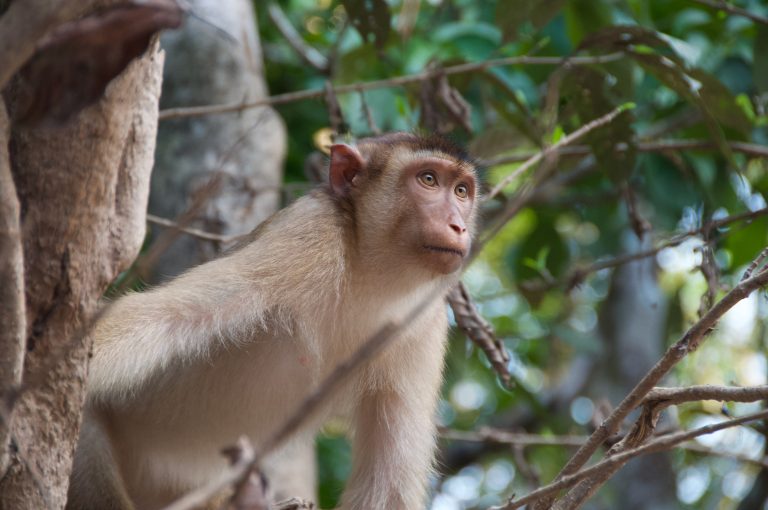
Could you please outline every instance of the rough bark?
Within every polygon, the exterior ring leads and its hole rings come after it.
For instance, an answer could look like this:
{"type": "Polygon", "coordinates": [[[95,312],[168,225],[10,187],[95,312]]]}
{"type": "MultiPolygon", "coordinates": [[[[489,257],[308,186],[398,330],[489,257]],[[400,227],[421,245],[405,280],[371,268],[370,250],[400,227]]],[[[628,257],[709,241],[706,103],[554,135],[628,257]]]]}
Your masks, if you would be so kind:
{"type": "Polygon", "coordinates": [[[20,207],[11,172],[8,150],[9,134],[9,123],[4,105],[0,104],[0,320],[0,332],[0,479],[5,474],[9,460],[8,451],[10,426],[14,395],[20,386],[23,362],[26,327],[24,301],[23,256],[22,252],[20,218],[20,207]]]}
{"type": "MultiPolygon", "coordinates": [[[[229,234],[248,232],[278,208],[285,144],[285,129],[280,118],[271,108],[264,107],[238,113],[163,121],[159,129],[155,171],[151,183],[150,212],[162,217],[175,218],[188,209],[193,198],[214,174],[221,174],[220,186],[209,193],[202,207],[194,214],[192,224],[207,231],[229,234]]],[[[263,74],[263,64],[253,8],[248,0],[195,0],[190,3],[194,12],[211,25],[192,17],[184,29],[164,34],[161,43],[167,54],[162,101],[162,108],[256,100],[268,96],[263,74]]],[[[222,247],[181,235],[160,258],[154,269],[155,280],[174,275],[215,255],[222,247]]]]}
{"type": "MultiPolygon", "coordinates": [[[[20,200],[27,310],[26,355],[23,376],[25,390],[17,404],[11,434],[15,449],[9,471],[0,484],[0,508],[15,510],[64,507],[69,473],[80,421],[89,346],[83,332],[96,310],[99,297],[111,281],[134,260],[143,240],[149,179],[153,161],[163,56],[154,43],[143,57],[131,63],[125,71],[109,85],[103,98],[62,128],[11,126],[11,167],[20,200]]],[[[14,99],[10,97],[11,114],[14,99]]]]}
{"type": "MultiPolygon", "coordinates": [[[[151,182],[150,212],[162,217],[177,218],[190,208],[197,194],[214,175],[221,174],[220,187],[207,191],[202,205],[193,215],[191,225],[212,232],[228,235],[250,231],[279,207],[286,136],[282,119],[270,108],[264,107],[239,113],[162,121],[159,129],[155,169],[151,182]]],[[[167,54],[161,104],[163,108],[257,100],[268,96],[255,14],[248,0],[192,0],[190,4],[195,14],[234,38],[230,39],[220,31],[193,18],[180,30],[163,34],[162,45],[167,54]]],[[[277,500],[292,497],[315,498],[316,477],[313,444],[293,446],[282,451],[279,459],[271,459],[264,469],[277,500]]],[[[157,282],[213,257],[226,247],[180,235],[158,259],[149,280],[157,282]]],[[[153,233],[153,240],[169,233],[158,227],[153,233]]]]}

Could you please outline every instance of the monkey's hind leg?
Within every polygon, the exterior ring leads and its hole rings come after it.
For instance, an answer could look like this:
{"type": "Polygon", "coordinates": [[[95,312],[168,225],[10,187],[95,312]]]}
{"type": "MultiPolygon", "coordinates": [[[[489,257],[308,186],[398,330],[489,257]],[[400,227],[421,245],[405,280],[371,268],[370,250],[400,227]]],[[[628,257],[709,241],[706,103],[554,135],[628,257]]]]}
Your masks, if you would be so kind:
{"type": "Polygon", "coordinates": [[[136,510],[126,491],[124,483],[115,461],[109,439],[101,424],[90,412],[86,410],[76,451],[69,489],[66,510],[136,510]]]}

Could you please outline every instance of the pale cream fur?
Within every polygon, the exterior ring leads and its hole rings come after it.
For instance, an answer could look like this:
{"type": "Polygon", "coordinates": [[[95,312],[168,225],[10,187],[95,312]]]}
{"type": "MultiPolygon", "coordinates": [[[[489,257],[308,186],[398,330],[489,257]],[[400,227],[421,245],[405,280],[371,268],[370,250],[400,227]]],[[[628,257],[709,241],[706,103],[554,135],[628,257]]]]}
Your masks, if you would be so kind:
{"type": "MultiPolygon", "coordinates": [[[[227,466],[218,451],[244,433],[257,445],[276,429],[320,380],[387,321],[400,319],[437,287],[447,290],[457,275],[440,275],[407,259],[407,248],[391,241],[387,214],[405,205],[389,191],[398,189],[398,168],[419,155],[395,148],[377,194],[368,190],[356,206],[356,232],[352,235],[332,196],[317,190],[274,216],[245,247],[194,269],[164,285],[121,298],[112,304],[93,330],[94,350],[88,383],[88,399],[70,492],[69,510],[130,509],[129,496],[136,509],[157,509],[185,492],[209,480],[227,466]]],[[[422,508],[434,449],[434,418],[440,387],[447,326],[444,304],[438,300],[377,358],[359,371],[323,414],[313,418],[295,441],[310,440],[315,429],[330,412],[345,411],[353,418],[354,469],[341,503],[346,510],[413,510],[422,508]]]]}

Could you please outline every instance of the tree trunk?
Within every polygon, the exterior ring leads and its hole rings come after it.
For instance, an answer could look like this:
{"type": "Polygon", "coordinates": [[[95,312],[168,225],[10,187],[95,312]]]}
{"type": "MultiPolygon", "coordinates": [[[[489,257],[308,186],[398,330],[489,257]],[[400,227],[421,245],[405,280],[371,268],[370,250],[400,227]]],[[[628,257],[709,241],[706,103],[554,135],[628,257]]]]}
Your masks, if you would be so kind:
{"type": "MultiPolygon", "coordinates": [[[[286,142],[285,129],[279,116],[269,106],[241,112],[163,121],[159,129],[155,171],[151,183],[150,212],[166,218],[176,218],[189,208],[192,201],[201,198],[202,205],[192,214],[191,224],[206,231],[224,234],[236,234],[250,231],[279,207],[279,193],[286,142]],[[216,175],[219,186],[204,190],[205,185],[216,175]]],[[[167,53],[162,100],[162,108],[252,101],[268,96],[254,10],[248,0],[195,0],[190,2],[194,12],[209,25],[191,17],[183,29],[162,35],[162,45],[167,53]]],[[[175,275],[216,255],[223,247],[181,235],[158,259],[150,280],[155,281],[175,275]]]]}
{"type": "Polygon", "coordinates": [[[9,122],[4,104],[0,104],[0,322],[1,326],[0,331],[0,479],[8,467],[9,457],[8,448],[13,401],[20,386],[21,380],[26,332],[26,318],[24,304],[24,278],[20,220],[20,207],[11,172],[9,156],[7,149],[9,137],[9,122]]]}
{"type": "MultiPolygon", "coordinates": [[[[83,334],[94,314],[99,299],[108,284],[133,261],[144,239],[147,197],[154,152],[163,56],[154,42],[144,56],[134,61],[109,85],[101,101],[87,108],[64,127],[22,127],[11,124],[10,161],[21,209],[26,296],[26,354],[23,375],[23,392],[16,404],[11,431],[12,453],[11,466],[0,484],[0,508],[17,510],[64,507],[73,452],[78,432],[90,344],[83,334]]],[[[13,114],[13,96],[8,106],[13,114]]]]}

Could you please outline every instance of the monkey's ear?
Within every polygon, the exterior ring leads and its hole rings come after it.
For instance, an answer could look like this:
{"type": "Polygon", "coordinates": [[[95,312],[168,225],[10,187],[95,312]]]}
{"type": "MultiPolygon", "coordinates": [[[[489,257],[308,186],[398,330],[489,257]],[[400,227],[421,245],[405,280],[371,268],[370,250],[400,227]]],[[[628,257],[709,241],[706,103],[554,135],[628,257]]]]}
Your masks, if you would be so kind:
{"type": "Polygon", "coordinates": [[[332,190],[336,195],[344,197],[348,196],[353,184],[354,178],[364,170],[365,163],[361,155],[357,149],[345,144],[335,144],[331,146],[329,177],[332,190]]]}

